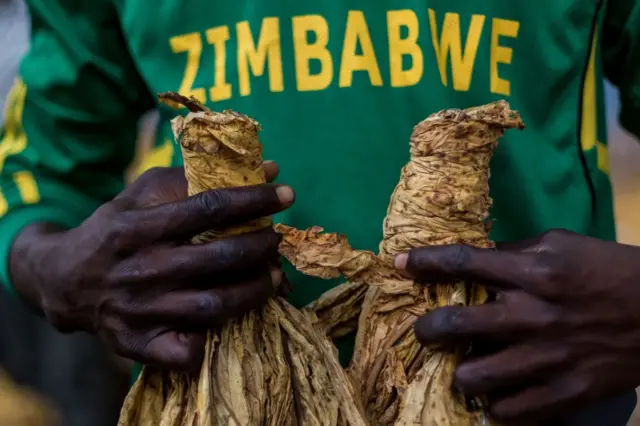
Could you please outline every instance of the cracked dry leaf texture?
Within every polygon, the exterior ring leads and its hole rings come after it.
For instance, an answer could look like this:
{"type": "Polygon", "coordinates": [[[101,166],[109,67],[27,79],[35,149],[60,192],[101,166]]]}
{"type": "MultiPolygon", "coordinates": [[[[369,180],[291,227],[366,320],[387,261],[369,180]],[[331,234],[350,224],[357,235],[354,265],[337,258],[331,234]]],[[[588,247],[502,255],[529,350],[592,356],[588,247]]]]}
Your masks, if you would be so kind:
{"type": "MultiPolygon", "coordinates": [[[[311,310],[298,310],[279,297],[274,297],[262,308],[208,332],[204,359],[199,374],[182,374],[145,366],[139,378],[130,391],[122,409],[119,426],[307,426],[366,426],[363,411],[346,374],[339,363],[335,347],[317,325],[318,319],[311,310]]],[[[173,131],[182,148],[190,195],[211,189],[265,183],[258,123],[246,116],[228,111],[217,113],[209,110],[194,100],[173,93],[161,94],[162,101],[186,106],[190,111],[186,117],[177,116],[172,122],[173,131]]],[[[225,236],[264,228],[271,225],[271,218],[261,218],[241,227],[219,231],[209,231],[194,238],[192,243],[201,243],[225,236]]]]}
{"type": "Polygon", "coordinates": [[[312,311],[318,319],[317,327],[329,337],[335,339],[348,335],[356,330],[361,309],[368,287],[365,282],[356,282],[348,281],[326,292],[319,298],[308,305],[305,309],[312,311]]]}
{"type": "MultiPolygon", "coordinates": [[[[419,285],[398,275],[393,268],[394,257],[416,247],[455,244],[464,244],[482,248],[495,247],[489,239],[488,212],[492,202],[489,196],[489,163],[499,139],[507,128],[525,128],[519,114],[511,109],[506,101],[498,102],[465,110],[444,110],[430,116],[415,127],[410,140],[411,159],[402,170],[399,182],[392,195],[383,227],[384,236],[379,248],[379,254],[351,249],[345,237],[334,234],[322,234],[318,228],[302,231],[280,225],[276,229],[284,235],[280,251],[301,272],[322,278],[347,277],[351,290],[367,287],[359,320],[355,352],[349,371],[357,392],[361,397],[371,423],[377,425],[465,426],[491,424],[482,412],[469,410],[465,399],[453,391],[452,382],[455,368],[467,348],[424,347],[416,341],[412,325],[418,317],[438,307],[453,305],[481,304],[487,300],[486,291],[480,286],[464,282],[434,283],[419,285]]],[[[334,294],[345,290],[333,289],[334,294]]]]}
{"type": "Polygon", "coordinates": [[[300,271],[308,275],[327,279],[343,276],[349,281],[326,292],[318,299],[307,306],[319,319],[318,326],[328,335],[333,338],[341,337],[355,330],[368,287],[367,283],[387,284],[396,289],[398,284],[411,286],[412,282],[405,280],[399,275],[385,266],[373,252],[353,250],[344,236],[336,234],[322,233],[322,227],[313,227],[303,231],[281,224],[275,224],[274,229],[284,236],[279,248],[280,253],[286,258],[300,271]]]}

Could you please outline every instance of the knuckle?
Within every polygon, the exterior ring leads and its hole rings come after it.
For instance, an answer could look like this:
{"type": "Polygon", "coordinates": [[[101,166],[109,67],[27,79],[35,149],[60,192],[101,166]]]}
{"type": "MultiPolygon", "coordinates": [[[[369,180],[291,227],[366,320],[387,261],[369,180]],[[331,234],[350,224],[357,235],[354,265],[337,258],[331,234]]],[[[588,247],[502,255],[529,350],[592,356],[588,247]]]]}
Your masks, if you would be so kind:
{"type": "Polygon", "coordinates": [[[581,375],[573,375],[561,381],[556,384],[556,391],[559,397],[565,400],[571,400],[586,396],[590,391],[592,389],[593,381],[591,377],[582,373],[581,375]]]}
{"type": "Polygon", "coordinates": [[[129,262],[124,262],[126,263],[108,271],[104,278],[105,282],[109,288],[119,288],[131,283],[143,280],[147,274],[145,269],[141,265],[133,264],[129,262]]]}
{"type": "Polygon", "coordinates": [[[535,261],[532,267],[531,274],[537,277],[539,281],[543,283],[547,283],[552,282],[555,274],[555,272],[550,265],[546,263],[544,259],[539,258],[535,260],[535,261]]]}
{"type": "Polygon", "coordinates": [[[117,198],[111,201],[100,206],[94,213],[104,217],[112,217],[122,212],[129,210],[135,206],[135,202],[134,198],[127,194],[120,194],[117,198]]]}
{"type": "Polygon", "coordinates": [[[464,321],[459,311],[453,308],[442,308],[434,311],[431,315],[431,327],[436,335],[445,336],[456,332],[464,327],[464,321]]]}
{"type": "Polygon", "coordinates": [[[194,310],[197,315],[208,320],[217,321],[221,319],[224,315],[224,302],[222,297],[216,292],[211,292],[209,293],[203,293],[198,295],[195,300],[194,310]]]}
{"type": "Polygon", "coordinates": [[[568,231],[563,229],[550,229],[543,233],[540,238],[540,245],[543,250],[551,251],[559,245],[563,243],[566,238],[572,233],[568,231]]]}
{"type": "Polygon", "coordinates": [[[563,345],[559,345],[555,347],[548,353],[550,357],[550,363],[556,365],[560,364],[561,365],[571,363],[575,360],[575,352],[570,345],[565,344],[563,345]]]}
{"type": "Polygon", "coordinates": [[[538,311],[533,321],[536,328],[540,330],[546,330],[558,328],[562,324],[563,320],[562,316],[559,310],[548,306],[538,311]]]}
{"type": "Polygon", "coordinates": [[[225,207],[229,204],[229,195],[228,191],[220,190],[216,190],[214,191],[210,191],[203,193],[199,200],[202,208],[212,212],[223,212],[225,207]]]}
{"type": "Polygon", "coordinates": [[[467,246],[463,245],[455,245],[445,249],[447,250],[446,254],[444,258],[445,259],[444,266],[447,271],[454,273],[459,273],[465,271],[469,262],[471,255],[471,248],[467,246]]]}
{"type": "Polygon", "coordinates": [[[567,265],[563,259],[555,255],[548,253],[539,253],[536,257],[533,268],[535,273],[539,278],[541,282],[548,283],[553,283],[553,288],[560,289],[564,281],[568,279],[570,274],[567,271],[567,265]]]}
{"type": "Polygon", "coordinates": [[[123,321],[135,318],[139,315],[140,310],[146,306],[146,302],[136,301],[130,297],[123,297],[123,292],[120,294],[115,294],[104,303],[103,311],[109,318],[115,318],[114,323],[115,327],[111,327],[115,330],[125,328],[123,321]],[[121,323],[116,323],[117,320],[121,323]]]}
{"type": "Polygon", "coordinates": [[[130,291],[135,290],[130,284],[135,283],[139,283],[151,280],[158,276],[161,269],[168,261],[162,254],[160,250],[154,250],[153,256],[147,255],[139,255],[133,254],[123,259],[116,259],[115,264],[106,271],[102,277],[108,288],[130,291]]]}
{"type": "Polygon", "coordinates": [[[220,240],[206,246],[203,251],[202,255],[204,264],[209,266],[213,269],[219,271],[224,271],[230,269],[234,259],[239,259],[244,255],[242,251],[237,249],[231,241],[220,240]],[[230,255],[231,250],[234,254],[234,256],[230,255]]]}
{"type": "Polygon", "coordinates": [[[540,237],[540,244],[544,246],[550,245],[551,244],[555,241],[556,237],[556,231],[555,229],[551,229],[544,232],[540,237]]]}
{"type": "Polygon", "coordinates": [[[119,248],[127,248],[134,240],[134,222],[128,213],[123,212],[114,216],[109,225],[106,233],[105,234],[105,242],[108,244],[113,245],[119,248]]]}
{"type": "Polygon", "coordinates": [[[192,198],[190,203],[186,206],[194,213],[195,216],[199,216],[206,212],[206,215],[216,219],[214,221],[219,221],[223,220],[229,202],[227,192],[222,190],[211,191],[203,192],[192,198]]]}
{"type": "Polygon", "coordinates": [[[216,270],[222,270],[242,268],[246,268],[267,262],[267,261],[278,257],[278,247],[280,240],[280,236],[272,230],[265,233],[259,231],[253,233],[221,240],[215,241],[204,248],[203,256],[205,264],[209,265],[216,270]]]}

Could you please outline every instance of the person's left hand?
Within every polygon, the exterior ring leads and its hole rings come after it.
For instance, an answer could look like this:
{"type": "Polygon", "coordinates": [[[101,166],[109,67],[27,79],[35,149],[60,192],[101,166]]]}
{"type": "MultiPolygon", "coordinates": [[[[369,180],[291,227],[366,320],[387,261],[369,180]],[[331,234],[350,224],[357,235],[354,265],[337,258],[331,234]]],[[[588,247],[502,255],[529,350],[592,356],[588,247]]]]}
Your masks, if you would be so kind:
{"type": "Polygon", "coordinates": [[[465,246],[447,246],[416,249],[397,258],[395,265],[417,279],[436,283],[440,280],[463,279],[486,285],[499,292],[496,301],[483,305],[466,307],[460,306],[440,308],[420,318],[415,325],[416,336],[421,343],[499,344],[502,350],[462,362],[456,370],[455,379],[457,387],[469,396],[489,395],[491,413],[497,420],[520,423],[524,420],[545,419],[622,392],[631,391],[640,384],[640,248],[595,239],[564,231],[553,230],[536,239],[501,247],[497,250],[477,249],[465,246]]]}

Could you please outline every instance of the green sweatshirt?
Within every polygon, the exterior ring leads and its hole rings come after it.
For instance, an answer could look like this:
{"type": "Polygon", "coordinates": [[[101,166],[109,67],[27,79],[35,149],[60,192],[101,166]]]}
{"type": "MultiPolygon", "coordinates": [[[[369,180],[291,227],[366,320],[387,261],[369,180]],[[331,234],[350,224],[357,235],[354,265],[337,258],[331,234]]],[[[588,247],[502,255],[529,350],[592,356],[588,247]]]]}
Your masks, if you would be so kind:
{"type": "MultiPolygon", "coordinates": [[[[511,131],[502,139],[492,164],[493,240],[516,240],[537,235],[551,228],[563,228],[604,239],[615,239],[602,78],[606,77],[621,89],[621,123],[632,132],[640,134],[640,3],[633,0],[452,1],[442,0],[255,1],[165,0],[30,0],[32,43],[11,96],[0,144],[0,280],[10,289],[6,258],[13,240],[23,227],[36,221],[50,221],[73,227],[123,188],[124,171],[132,159],[139,117],[157,106],[161,115],[157,147],[147,164],[167,166],[181,162],[167,122],[176,112],[156,104],[155,93],[172,90],[196,97],[213,109],[234,108],[262,122],[266,158],[277,161],[282,171],[278,181],[291,184],[298,194],[295,206],[275,219],[300,228],[315,225],[347,234],[356,248],[377,250],[387,203],[408,155],[408,140],[413,126],[429,114],[443,108],[464,108],[506,98],[522,115],[528,127],[524,132],[511,131]]],[[[306,278],[289,270],[294,304],[303,305],[337,283],[306,278]]]]}

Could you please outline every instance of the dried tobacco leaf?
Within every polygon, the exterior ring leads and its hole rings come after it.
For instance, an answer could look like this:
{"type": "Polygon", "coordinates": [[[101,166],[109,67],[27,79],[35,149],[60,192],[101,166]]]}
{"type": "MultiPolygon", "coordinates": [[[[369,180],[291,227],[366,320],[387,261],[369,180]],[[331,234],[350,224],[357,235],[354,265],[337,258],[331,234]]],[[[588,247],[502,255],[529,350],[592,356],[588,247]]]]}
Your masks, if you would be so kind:
{"type": "MultiPolygon", "coordinates": [[[[263,307],[208,333],[204,361],[199,374],[187,375],[146,367],[126,398],[118,426],[209,426],[213,425],[258,426],[366,426],[363,411],[346,374],[339,364],[336,348],[317,325],[318,320],[311,310],[298,311],[280,297],[274,297],[263,307]]],[[[163,102],[185,105],[191,112],[185,117],[177,117],[172,122],[173,131],[182,148],[190,195],[211,189],[265,183],[261,146],[258,136],[259,124],[246,116],[228,111],[217,113],[209,110],[194,100],[172,93],[160,95],[163,102]]],[[[271,226],[271,218],[264,218],[221,232],[208,232],[195,237],[192,242],[197,243],[271,226]]]]}
{"type": "MultiPolygon", "coordinates": [[[[521,117],[503,101],[465,110],[445,110],[432,115],[415,127],[411,139],[411,160],[402,170],[399,182],[392,196],[384,224],[384,237],[377,257],[371,252],[353,250],[343,236],[319,233],[319,228],[301,231],[281,225],[275,228],[284,235],[280,252],[303,273],[324,278],[344,276],[351,282],[344,287],[332,290],[327,298],[322,297],[314,305],[330,305],[335,299],[332,294],[344,292],[359,292],[368,287],[359,320],[355,352],[350,369],[351,378],[373,424],[380,425],[464,426],[489,424],[483,413],[469,411],[461,395],[457,395],[451,388],[454,370],[466,348],[446,351],[439,347],[424,347],[416,341],[412,326],[418,317],[438,307],[450,305],[480,304],[486,301],[486,291],[480,286],[464,282],[418,285],[397,275],[393,267],[394,257],[415,247],[452,244],[465,244],[488,249],[494,246],[488,237],[489,225],[486,220],[491,202],[489,195],[489,163],[498,141],[506,129],[524,127],[521,117]]],[[[338,312],[344,309],[340,306],[325,308],[338,312]]],[[[348,311],[355,316],[352,305],[348,311]]]]}
{"type": "Polygon", "coordinates": [[[353,332],[357,329],[358,319],[361,312],[363,302],[367,292],[368,287],[365,283],[348,281],[345,283],[337,286],[323,294],[320,298],[306,306],[304,310],[309,310],[313,312],[318,319],[317,327],[330,338],[335,339],[345,336],[353,332]]]}

